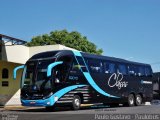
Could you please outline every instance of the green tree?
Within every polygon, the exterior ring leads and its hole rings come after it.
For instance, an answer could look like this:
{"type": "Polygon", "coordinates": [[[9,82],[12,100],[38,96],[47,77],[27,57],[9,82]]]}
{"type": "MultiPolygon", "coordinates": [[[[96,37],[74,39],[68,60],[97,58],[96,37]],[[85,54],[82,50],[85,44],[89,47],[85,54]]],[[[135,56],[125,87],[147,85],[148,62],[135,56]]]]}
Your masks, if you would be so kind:
{"type": "Polygon", "coordinates": [[[73,48],[81,51],[90,53],[97,54],[101,55],[103,52],[103,50],[102,49],[98,49],[96,45],[88,40],[86,36],[82,36],[79,32],[75,31],[69,32],[67,30],[63,30],[57,31],[58,30],[50,32],[50,34],[46,34],[38,36],[32,38],[31,42],[29,42],[28,41],[27,46],[36,46],[51,45],[58,44],[65,45],[65,46],[73,48]]]}

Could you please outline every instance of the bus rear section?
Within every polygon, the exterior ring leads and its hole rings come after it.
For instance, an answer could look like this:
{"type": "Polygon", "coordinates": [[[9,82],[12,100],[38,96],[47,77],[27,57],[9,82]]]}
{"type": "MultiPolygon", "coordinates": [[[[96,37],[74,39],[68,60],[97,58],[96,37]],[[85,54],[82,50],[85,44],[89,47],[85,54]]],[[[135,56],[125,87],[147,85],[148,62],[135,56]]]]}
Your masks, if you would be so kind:
{"type": "Polygon", "coordinates": [[[157,72],[153,74],[153,98],[156,100],[160,100],[160,72],[157,72]]]}
{"type": "MultiPolygon", "coordinates": [[[[147,102],[151,102],[151,101],[153,97],[153,88],[152,77],[153,75],[151,66],[148,64],[134,62],[121,59],[117,58],[101,56],[94,55],[83,53],[81,53],[81,55],[77,54],[77,56],[81,56],[83,60],[79,58],[76,59],[80,61],[84,61],[87,67],[88,71],[89,72],[83,71],[83,73],[90,86],[93,88],[95,101],[94,102],[97,100],[102,103],[109,105],[114,106],[118,105],[119,103],[130,106],[139,106],[143,104],[141,103],[147,102]]],[[[80,65],[83,66],[83,62],[78,62],[82,64],[80,65]]]]}

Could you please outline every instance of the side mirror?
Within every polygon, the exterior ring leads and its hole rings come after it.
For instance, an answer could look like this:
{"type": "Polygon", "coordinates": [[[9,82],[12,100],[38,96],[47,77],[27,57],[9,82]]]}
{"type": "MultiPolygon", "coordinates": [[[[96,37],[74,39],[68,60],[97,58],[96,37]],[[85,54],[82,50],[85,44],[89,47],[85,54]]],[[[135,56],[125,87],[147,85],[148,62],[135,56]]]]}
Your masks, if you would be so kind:
{"type": "Polygon", "coordinates": [[[13,71],[13,79],[16,80],[17,74],[17,70],[25,68],[24,67],[24,65],[23,65],[16,67],[13,71]]]}
{"type": "Polygon", "coordinates": [[[58,65],[63,63],[63,61],[57,61],[59,62],[55,62],[48,65],[47,70],[47,77],[50,77],[51,76],[51,72],[54,67],[58,65]]]}

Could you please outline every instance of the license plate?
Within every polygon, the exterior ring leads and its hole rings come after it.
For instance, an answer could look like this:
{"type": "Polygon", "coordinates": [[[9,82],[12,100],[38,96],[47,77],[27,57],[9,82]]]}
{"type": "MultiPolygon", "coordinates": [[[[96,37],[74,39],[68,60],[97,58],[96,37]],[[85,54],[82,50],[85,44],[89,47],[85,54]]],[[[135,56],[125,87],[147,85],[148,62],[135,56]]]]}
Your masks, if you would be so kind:
{"type": "Polygon", "coordinates": [[[35,101],[31,101],[30,104],[35,104],[36,102],[35,101]]]}

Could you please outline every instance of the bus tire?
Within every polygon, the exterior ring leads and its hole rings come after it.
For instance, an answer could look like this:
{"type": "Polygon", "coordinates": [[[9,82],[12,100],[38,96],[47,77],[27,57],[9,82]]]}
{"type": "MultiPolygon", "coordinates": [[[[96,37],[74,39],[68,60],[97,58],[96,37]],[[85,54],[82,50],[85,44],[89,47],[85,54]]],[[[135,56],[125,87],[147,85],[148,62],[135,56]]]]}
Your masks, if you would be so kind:
{"type": "Polygon", "coordinates": [[[136,106],[138,106],[142,105],[142,96],[139,94],[137,94],[135,98],[135,102],[136,106]]]}
{"type": "Polygon", "coordinates": [[[81,105],[81,100],[80,96],[76,95],[75,95],[72,102],[72,109],[75,110],[79,110],[81,105]]]}
{"type": "Polygon", "coordinates": [[[128,99],[128,106],[130,107],[135,106],[135,98],[133,94],[129,94],[128,99]]]}

